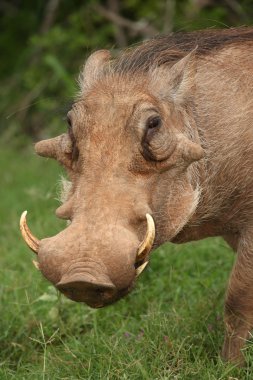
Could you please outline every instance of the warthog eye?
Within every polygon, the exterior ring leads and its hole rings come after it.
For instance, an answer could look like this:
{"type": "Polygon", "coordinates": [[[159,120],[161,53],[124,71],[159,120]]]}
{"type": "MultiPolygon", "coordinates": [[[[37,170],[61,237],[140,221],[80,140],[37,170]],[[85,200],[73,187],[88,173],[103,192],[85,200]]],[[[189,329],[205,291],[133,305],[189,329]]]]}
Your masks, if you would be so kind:
{"type": "Polygon", "coordinates": [[[145,131],[141,143],[143,149],[142,154],[146,160],[157,161],[162,161],[165,159],[167,147],[166,141],[166,137],[165,128],[163,128],[163,122],[161,116],[156,113],[146,119],[145,126],[145,131]],[[166,144],[166,149],[164,152],[164,147],[166,144]]]}
{"type": "Polygon", "coordinates": [[[162,124],[162,121],[159,115],[155,115],[157,116],[152,116],[147,119],[144,138],[148,143],[160,128],[162,124]]]}
{"type": "Polygon", "coordinates": [[[161,125],[161,120],[160,116],[153,116],[149,118],[148,119],[146,125],[148,129],[150,129],[159,128],[161,125]]]}
{"type": "Polygon", "coordinates": [[[76,161],[78,159],[79,155],[79,151],[76,145],[76,140],[73,131],[71,119],[68,114],[67,116],[68,130],[68,134],[71,140],[72,144],[72,150],[71,159],[72,161],[76,161]]]}
{"type": "Polygon", "coordinates": [[[147,119],[146,124],[146,130],[145,137],[146,141],[149,141],[152,137],[157,131],[161,126],[162,125],[162,121],[160,117],[161,116],[155,115],[157,116],[152,116],[147,119]]]}
{"type": "Polygon", "coordinates": [[[68,125],[68,133],[70,138],[72,142],[75,140],[72,127],[72,123],[70,118],[67,114],[67,118],[66,118],[68,125]]]}

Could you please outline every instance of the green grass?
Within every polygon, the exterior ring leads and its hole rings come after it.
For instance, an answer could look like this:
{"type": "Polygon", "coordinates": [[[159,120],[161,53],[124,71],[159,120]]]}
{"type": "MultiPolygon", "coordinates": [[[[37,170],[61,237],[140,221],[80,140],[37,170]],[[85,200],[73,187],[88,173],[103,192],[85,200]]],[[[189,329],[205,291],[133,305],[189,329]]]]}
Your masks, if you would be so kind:
{"type": "Polygon", "coordinates": [[[60,296],[50,284],[36,271],[31,262],[33,256],[21,239],[18,226],[20,213],[25,209],[29,209],[28,218],[34,232],[39,237],[52,236],[65,225],[54,217],[54,211],[58,204],[56,200],[58,179],[61,171],[55,162],[36,157],[32,151],[17,152],[2,147],[0,154],[1,183],[0,192],[0,248],[0,310],[1,314],[0,331],[0,379],[95,379],[132,379],[214,380],[229,379],[252,379],[252,372],[253,345],[249,342],[245,351],[247,366],[240,370],[221,362],[219,354],[223,338],[222,309],[227,280],[234,260],[234,255],[221,239],[210,239],[200,242],[179,246],[168,244],[157,250],[152,256],[151,264],[141,277],[135,289],[128,297],[114,305],[104,309],[94,310],[84,305],[74,303],[60,296]]]}

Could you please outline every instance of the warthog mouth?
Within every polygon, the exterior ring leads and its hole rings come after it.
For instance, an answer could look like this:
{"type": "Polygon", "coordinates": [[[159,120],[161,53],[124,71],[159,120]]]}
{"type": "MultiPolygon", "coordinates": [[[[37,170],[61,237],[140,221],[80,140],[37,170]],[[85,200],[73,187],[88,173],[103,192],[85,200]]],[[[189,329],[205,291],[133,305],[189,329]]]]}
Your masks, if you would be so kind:
{"type": "MultiPolygon", "coordinates": [[[[65,296],[77,302],[84,302],[92,307],[99,308],[113,303],[130,292],[133,287],[134,281],[128,286],[122,289],[118,289],[110,279],[105,270],[101,269],[97,270],[97,267],[94,263],[95,266],[87,272],[85,267],[81,270],[68,269],[67,273],[64,274],[58,282],[54,284],[58,290],[62,292],[65,296]]],[[[153,245],[155,237],[155,224],[151,214],[146,214],[147,228],[145,236],[143,240],[139,245],[136,254],[134,266],[135,272],[135,276],[134,280],[140,275],[147,265],[149,261],[149,255],[153,245]]],[[[28,211],[24,211],[21,216],[20,221],[20,228],[23,238],[30,249],[37,255],[41,244],[41,241],[33,235],[27,224],[26,217],[28,211]]],[[[39,261],[32,260],[35,266],[39,270],[41,270],[39,261]]]]}

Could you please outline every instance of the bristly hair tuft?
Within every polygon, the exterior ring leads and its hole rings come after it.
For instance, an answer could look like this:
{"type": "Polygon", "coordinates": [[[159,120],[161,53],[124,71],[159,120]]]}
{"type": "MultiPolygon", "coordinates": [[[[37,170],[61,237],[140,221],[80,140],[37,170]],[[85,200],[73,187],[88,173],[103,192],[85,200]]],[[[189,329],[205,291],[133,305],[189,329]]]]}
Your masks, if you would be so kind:
{"type": "Polygon", "coordinates": [[[191,32],[180,32],[167,35],[161,35],[125,50],[119,57],[114,60],[113,65],[114,72],[122,74],[130,72],[147,72],[150,68],[164,64],[172,64],[178,61],[197,47],[197,55],[202,56],[210,54],[214,51],[221,49],[229,45],[245,43],[253,41],[253,27],[239,27],[241,28],[217,29],[210,29],[191,32]]]}

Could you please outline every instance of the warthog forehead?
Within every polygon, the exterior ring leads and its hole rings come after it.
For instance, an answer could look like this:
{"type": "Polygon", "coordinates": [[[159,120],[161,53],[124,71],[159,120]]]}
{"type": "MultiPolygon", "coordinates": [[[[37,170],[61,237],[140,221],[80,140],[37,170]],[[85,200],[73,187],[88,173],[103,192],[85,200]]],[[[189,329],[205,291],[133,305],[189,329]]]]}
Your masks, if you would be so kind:
{"type": "Polygon", "coordinates": [[[163,109],[162,104],[158,104],[158,100],[147,93],[138,91],[127,94],[120,90],[100,92],[95,88],[88,93],[83,100],[76,103],[73,107],[69,114],[71,117],[73,131],[77,140],[85,140],[86,150],[93,147],[91,145],[92,143],[97,151],[101,151],[105,147],[109,155],[111,149],[115,150],[124,148],[120,145],[126,146],[127,140],[127,135],[130,139],[129,143],[131,147],[133,144],[132,138],[134,138],[133,129],[131,129],[131,125],[135,124],[136,130],[138,121],[142,118],[147,117],[147,111],[151,112],[151,109],[154,113],[156,109],[163,113],[163,109]]]}

